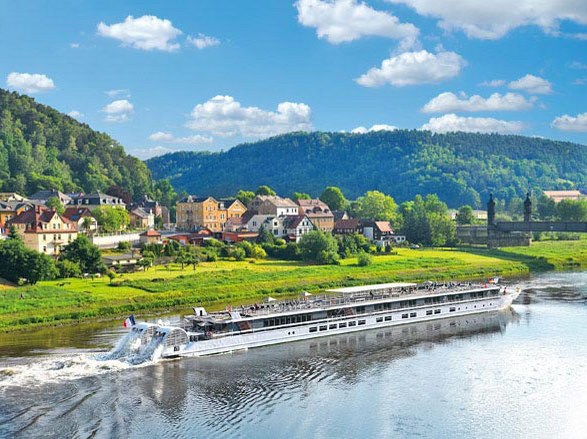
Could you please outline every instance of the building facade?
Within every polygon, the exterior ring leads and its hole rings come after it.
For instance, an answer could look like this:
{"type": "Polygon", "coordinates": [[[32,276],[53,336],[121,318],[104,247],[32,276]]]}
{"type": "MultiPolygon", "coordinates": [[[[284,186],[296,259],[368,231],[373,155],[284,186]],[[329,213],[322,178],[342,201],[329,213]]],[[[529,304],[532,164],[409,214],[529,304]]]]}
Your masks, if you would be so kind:
{"type": "Polygon", "coordinates": [[[179,230],[191,231],[199,227],[205,227],[215,232],[222,232],[226,223],[229,218],[238,218],[245,214],[246,208],[239,200],[223,200],[219,201],[211,197],[200,198],[189,196],[177,203],[176,210],[176,223],[179,230]]]}
{"type": "Polygon", "coordinates": [[[328,233],[332,232],[334,228],[334,215],[326,203],[318,199],[303,200],[301,199],[296,201],[298,202],[300,214],[305,214],[312,223],[315,229],[328,233]]]}
{"type": "Polygon", "coordinates": [[[257,195],[249,204],[249,210],[258,214],[278,216],[299,215],[299,206],[290,199],[288,198],[282,198],[278,196],[271,196],[257,195]]]}

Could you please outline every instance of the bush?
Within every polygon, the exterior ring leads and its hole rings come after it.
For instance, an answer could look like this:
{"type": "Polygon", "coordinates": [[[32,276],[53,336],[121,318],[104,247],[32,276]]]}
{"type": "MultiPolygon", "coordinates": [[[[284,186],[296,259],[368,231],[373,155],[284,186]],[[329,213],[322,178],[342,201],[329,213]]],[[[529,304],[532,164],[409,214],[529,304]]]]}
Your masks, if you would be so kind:
{"type": "Polygon", "coordinates": [[[126,250],[130,250],[131,246],[130,241],[120,241],[117,246],[117,249],[122,251],[126,250]]]}
{"type": "Polygon", "coordinates": [[[232,253],[232,257],[234,257],[236,261],[242,261],[245,259],[246,255],[245,251],[243,248],[237,247],[235,248],[233,248],[231,252],[232,253]]]}
{"type": "Polygon", "coordinates": [[[61,260],[56,262],[56,267],[59,273],[59,277],[62,278],[80,277],[82,273],[79,263],[73,261],[67,260],[61,260]]]}
{"type": "Polygon", "coordinates": [[[358,266],[367,266],[372,264],[373,262],[373,258],[371,254],[365,252],[361,252],[358,256],[358,266]]]}

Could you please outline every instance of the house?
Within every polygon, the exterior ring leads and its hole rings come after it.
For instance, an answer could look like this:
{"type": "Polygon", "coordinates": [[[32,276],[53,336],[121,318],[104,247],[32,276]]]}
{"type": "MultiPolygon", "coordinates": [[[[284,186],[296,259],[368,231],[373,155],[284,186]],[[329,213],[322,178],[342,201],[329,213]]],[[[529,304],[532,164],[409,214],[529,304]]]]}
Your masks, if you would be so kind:
{"type": "Polygon", "coordinates": [[[150,244],[157,243],[161,241],[161,233],[153,229],[149,229],[139,235],[139,242],[142,244],[150,244]]]}
{"type": "Polygon", "coordinates": [[[197,231],[190,233],[181,233],[172,235],[165,238],[176,241],[183,245],[202,245],[205,241],[214,237],[214,232],[206,228],[200,227],[197,231]]]}
{"type": "Polygon", "coordinates": [[[554,200],[555,204],[563,200],[579,200],[587,198],[587,197],[578,190],[554,190],[552,191],[543,191],[544,195],[554,200]]]}
{"type": "Polygon", "coordinates": [[[176,223],[178,229],[188,231],[193,230],[198,227],[204,227],[208,228],[214,232],[222,232],[228,219],[240,217],[246,211],[246,207],[238,200],[221,200],[219,201],[212,197],[206,197],[198,198],[190,195],[179,201],[176,206],[176,223]]]}
{"type": "Polygon", "coordinates": [[[326,203],[318,199],[303,200],[301,199],[296,201],[298,202],[300,214],[305,214],[312,223],[315,229],[325,232],[330,233],[334,230],[334,215],[326,203]]]}
{"type": "Polygon", "coordinates": [[[244,241],[254,242],[258,239],[259,234],[255,232],[241,231],[224,231],[222,234],[222,240],[228,243],[236,243],[244,241]]]}
{"type": "Polygon", "coordinates": [[[80,206],[87,207],[89,210],[93,210],[99,207],[113,207],[126,208],[126,205],[122,199],[106,194],[99,192],[95,192],[90,194],[79,194],[75,195],[70,204],[76,206],[80,206]]]}
{"type": "Polygon", "coordinates": [[[340,220],[342,219],[347,220],[345,219],[350,219],[350,217],[347,212],[346,210],[341,211],[337,210],[333,210],[335,211],[332,211],[334,217],[334,221],[335,223],[340,220]]]}
{"type": "Polygon", "coordinates": [[[8,226],[14,225],[17,232],[22,238],[26,247],[49,255],[58,255],[62,247],[68,244],[77,238],[78,231],[76,224],[61,216],[56,211],[36,206],[35,208],[24,211],[8,222],[8,226]]]}
{"type": "Polygon", "coordinates": [[[397,235],[395,235],[390,222],[386,221],[381,221],[363,220],[363,235],[372,241],[378,246],[383,247],[390,245],[392,241],[395,243],[400,243],[405,241],[405,237],[397,235]]]}
{"type": "Polygon", "coordinates": [[[92,216],[91,212],[88,208],[84,207],[79,207],[71,206],[66,208],[62,216],[69,220],[77,224],[78,231],[89,232],[95,232],[98,228],[97,220],[92,216]]]}
{"type": "Polygon", "coordinates": [[[133,252],[129,254],[125,254],[111,255],[102,257],[102,260],[108,269],[113,269],[117,271],[132,271],[136,268],[138,263],[143,257],[138,253],[133,252]]]}
{"type": "Polygon", "coordinates": [[[308,233],[313,230],[314,230],[315,226],[308,216],[309,215],[302,214],[295,216],[285,216],[281,217],[286,234],[285,235],[289,241],[298,242],[304,234],[308,233]]]}
{"type": "Polygon", "coordinates": [[[1,202],[20,201],[18,202],[28,201],[26,198],[20,195],[15,192],[0,192],[0,200],[1,202]]]}
{"type": "Polygon", "coordinates": [[[282,198],[278,196],[272,196],[258,195],[249,203],[248,210],[249,210],[258,214],[278,216],[276,217],[287,215],[298,215],[299,211],[299,206],[290,199],[288,198],[282,198]]]}
{"type": "Polygon", "coordinates": [[[152,212],[155,218],[160,217],[164,225],[170,225],[170,215],[168,207],[163,206],[157,201],[152,200],[151,198],[146,195],[137,203],[132,203],[130,209],[131,211],[137,208],[142,208],[146,212],[152,212]]]}
{"type": "Polygon", "coordinates": [[[64,206],[68,205],[72,200],[68,195],[54,189],[48,190],[42,190],[38,191],[29,197],[30,200],[35,201],[39,203],[45,204],[51,198],[57,198],[61,203],[64,206]]]}
{"type": "Polygon", "coordinates": [[[0,201],[0,234],[7,233],[6,223],[10,220],[26,210],[34,209],[36,205],[34,203],[27,201],[17,201],[14,200],[10,201],[0,201]]]}
{"type": "Polygon", "coordinates": [[[334,226],[333,234],[345,235],[343,234],[352,234],[356,233],[363,234],[363,226],[360,219],[348,218],[350,219],[341,219],[337,221],[334,226]]]}
{"type": "Polygon", "coordinates": [[[155,215],[150,210],[148,211],[140,207],[137,207],[129,212],[130,222],[131,227],[142,229],[147,228],[151,228],[155,227],[155,215]]]}
{"type": "MultiPolygon", "coordinates": [[[[268,215],[254,214],[249,217],[247,222],[243,224],[244,228],[248,231],[253,232],[258,232],[268,219],[272,219],[275,217],[272,215],[268,215]]],[[[269,226],[265,226],[267,228],[269,226]]]]}

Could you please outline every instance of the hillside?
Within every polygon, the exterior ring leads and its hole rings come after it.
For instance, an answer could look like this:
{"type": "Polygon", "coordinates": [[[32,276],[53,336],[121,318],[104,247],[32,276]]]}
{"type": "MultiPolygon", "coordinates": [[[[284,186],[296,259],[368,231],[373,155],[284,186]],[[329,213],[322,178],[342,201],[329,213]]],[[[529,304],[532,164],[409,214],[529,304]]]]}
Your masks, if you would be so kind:
{"type": "Polygon", "coordinates": [[[279,193],[286,195],[296,191],[306,192],[316,196],[328,185],[339,186],[348,198],[354,198],[369,190],[376,189],[390,194],[400,202],[419,194],[435,193],[450,206],[459,206],[466,203],[477,207],[484,203],[491,190],[501,199],[509,199],[523,195],[529,189],[561,189],[587,186],[587,146],[565,142],[511,135],[459,133],[438,134],[415,130],[400,130],[392,132],[385,131],[362,134],[336,133],[291,133],[249,144],[243,144],[221,153],[179,152],[150,159],[147,163],[155,178],[169,178],[175,189],[199,195],[229,196],[241,189],[253,189],[262,184],[268,184],[279,193]]]}
{"type": "Polygon", "coordinates": [[[152,191],[152,182],[149,171],[143,162],[126,154],[122,146],[106,134],[94,131],[88,126],[47,106],[39,104],[30,97],[0,89],[0,191],[15,191],[22,194],[29,195],[40,189],[57,188],[65,192],[105,190],[113,185],[119,185],[135,199],[152,191]]]}

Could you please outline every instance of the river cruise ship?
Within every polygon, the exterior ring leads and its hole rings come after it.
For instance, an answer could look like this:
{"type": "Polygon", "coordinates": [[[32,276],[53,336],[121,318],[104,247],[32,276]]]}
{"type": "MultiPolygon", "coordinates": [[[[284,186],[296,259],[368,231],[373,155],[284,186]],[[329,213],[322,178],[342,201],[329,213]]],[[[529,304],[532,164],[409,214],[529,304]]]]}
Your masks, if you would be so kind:
{"type": "Polygon", "coordinates": [[[126,344],[133,347],[137,355],[141,353],[166,358],[172,357],[209,355],[274,344],[325,336],[477,313],[495,311],[509,307],[520,292],[496,284],[448,283],[440,284],[429,282],[423,284],[405,283],[390,283],[342,288],[327,290],[326,295],[316,296],[304,292],[298,299],[276,300],[268,297],[263,303],[235,308],[228,307],[225,311],[209,313],[202,307],[195,307],[193,315],[188,316],[178,325],[170,325],[141,322],[133,325],[126,344]]]}

